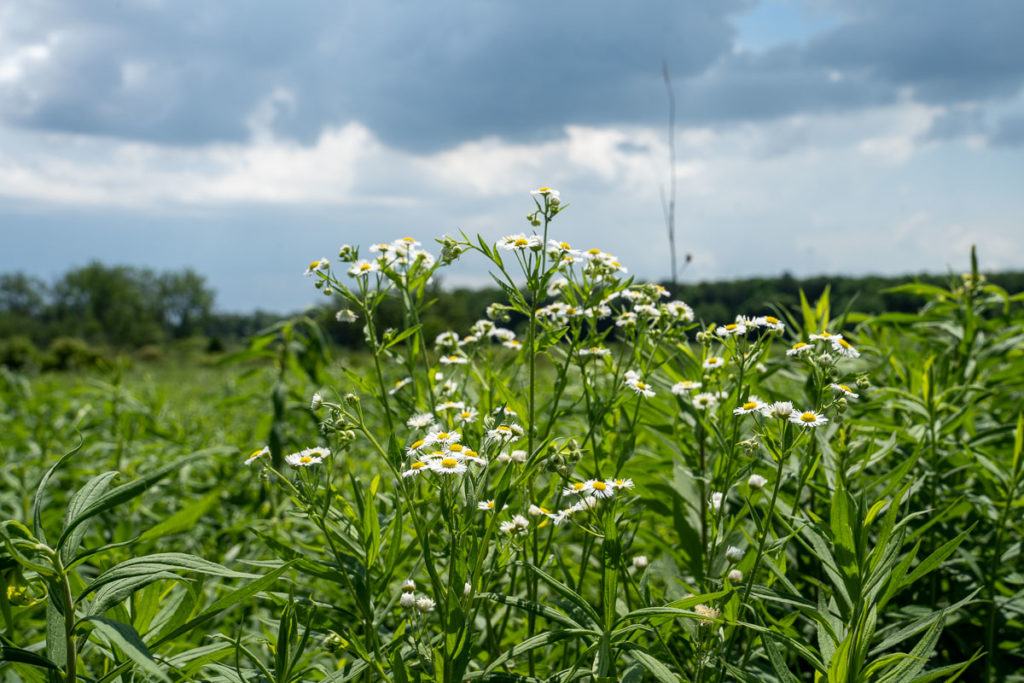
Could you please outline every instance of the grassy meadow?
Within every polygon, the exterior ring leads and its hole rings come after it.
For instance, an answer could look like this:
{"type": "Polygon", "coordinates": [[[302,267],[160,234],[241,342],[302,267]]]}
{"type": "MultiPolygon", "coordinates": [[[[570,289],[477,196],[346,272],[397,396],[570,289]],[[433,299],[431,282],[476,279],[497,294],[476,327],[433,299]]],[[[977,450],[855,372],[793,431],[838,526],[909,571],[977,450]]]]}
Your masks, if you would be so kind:
{"type": "Polygon", "coordinates": [[[411,239],[340,249],[337,258],[310,262],[306,277],[338,307],[337,319],[365,336],[362,351],[337,350],[314,321],[301,317],[267,328],[241,349],[212,358],[195,354],[66,373],[0,373],[0,681],[435,682],[1024,681],[1024,577],[1022,573],[1024,296],[990,284],[973,262],[944,286],[908,282],[897,293],[919,300],[919,312],[864,315],[831,307],[828,294],[792,307],[735,311],[728,320],[700,320],[659,286],[634,282],[611,252],[555,241],[562,205],[556,191],[537,190],[526,230],[491,243],[465,236],[441,238],[431,254],[411,239]],[[422,332],[432,277],[466,259],[484,259],[506,297],[473,326],[428,337],[422,332]],[[402,325],[381,329],[374,314],[383,306],[400,306],[402,325]]]}

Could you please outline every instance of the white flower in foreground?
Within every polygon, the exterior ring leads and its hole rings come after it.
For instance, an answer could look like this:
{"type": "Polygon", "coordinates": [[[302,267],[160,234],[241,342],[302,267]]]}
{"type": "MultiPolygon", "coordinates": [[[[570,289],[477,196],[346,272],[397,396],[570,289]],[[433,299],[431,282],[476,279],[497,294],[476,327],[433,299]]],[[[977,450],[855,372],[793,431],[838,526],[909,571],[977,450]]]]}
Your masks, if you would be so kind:
{"type": "Polygon", "coordinates": [[[813,348],[811,345],[805,342],[796,342],[791,348],[786,351],[786,356],[797,356],[801,354],[805,353],[813,348]]]}
{"type": "Polygon", "coordinates": [[[307,277],[317,272],[322,272],[328,270],[330,266],[330,262],[325,258],[321,258],[321,259],[313,261],[309,263],[305,272],[304,273],[307,277]]]}
{"type": "Polygon", "coordinates": [[[758,317],[753,320],[755,325],[776,331],[784,331],[784,324],[776,317],[768,315],[758,317]]]}
{"type": "Polygon", "coordinates": [[[628,371],[625,376],[624,383],[637,394],[649,398],[656,396],[655,392],[650,385],[641,380],[639,374],[634,371],[628,371]]]}
{"type": "Polygon", "coordinates": [[[505,236],[498,241],[497,247],[507,251],[520,251],[530,249],[536,249],[542,247],[542,238],[535,235],[528,236],[522,233],[505,236]]]}
{"type": "Polygon", "coordinates": [[[728,572],[727,576],[728,580],[734,583],[742,582],[743,578],[743,574],[741,570],[737,569],[733,569],[728,572]]]}
{"type": "Polygon", "coordinates": [[[363,260],[357,262],[350,267],[348,271],[348,274],[353,277],[359,277],[366,276],[373,272],[379,271],[380,267],[377,263],[363,260]]]}
{"type": "Polygon", "coordinates": [[[786,419],[792,416],[794,409],[792,403],[788,401],[778,401],[764,406],[762,410],[762,414],[767,417],[773,417],[782,419],[786,419]]]}
{"type": "Polygon", "coordinates": [[[445,401],[436,405],[436,410],[443,412],[454,410],[465,410],[466,407],[464,401],[445,401]]]}
{"type": "Polygon", "coordinates": [[[735,546],[728,546],[725,552],[725,556],[728,561],[732,563],[738,562],[743,559],[744,554],[743,550],[735,546]]]}
{"type": "Polygon", "coordinates": [[[403,583],[402,588],[403,592],[411,592],[415,591],[416,586],[415,581],[411,579],[406,579],[403,583]]]}
{"type": "Polygon", "coordinates": [[[493,511],[495,508],[495,502],[492,498],[491,500],[479,501],[477,504],[478,509],[484,511],[493,511]]]}
{"type": "Polygon", "coordinates": [[[643,570],[648,566],[649,562],[647,556],[643,555],[637,555],[632,558],[632,565],[635,569],[639,570],[643,570]]]}
{"type": "Polygon", "coordinates": [[[409,609],[413,608],[415,606],[417,598],[413,592],[403,592],[400,598],[399,603],[402,608],[409,609]]]}
{"type": "Polygon", "coordinates": [[[402,477],[405,478],[416,476],[429,469],[428,463],[422,460],[419,460],[412,462],[409,469],[402,472],[402,477]]]}
{"type": "Polygon", "coordinates": [[[286,455],[285,458],[286,463],[293,467],[306,467],[320,464],[324,458],[329,456],[330,452],[328,449],[319,447],[305,449],[299,452],[286,455]]]}
{"type": "Polygon", "coordinates": [[[833,339],[832,344],[833,350],[845,357],[852,358],[859,358],[860,354],[858,350],[842,337],[837,338],[833,339]]]}
{"type": "Polygon", "coordinates": [[[538,196],[556,200],[560,199],[560,192],[548,186],[544,186],[531,191],[531,195],[536,197],[538,196]]]}
{"type": "Polygon", "coordinates": [[[515,440],[523,435],[523,429],[515,424],[500,424],[487,432],[487,438],[492,441],[505,442],[515,440]]]}
{"type": "Polygon", "coordinates": [[[759,412],[763,409],[764,405],[760,398],[754,395],[750,395],[744,403],[734,409],[733,413],[736,415],[742,415],[755,412],[759,412]]]}
{"type": "Polygon", "coordinates": [[[724,494],[721,492],[713,492],[710,497],[710,504],[712,509],[717,511],[721,508],[724,498],[724,494]]]}
{"type": "Polygon", "coordinates": [[[693,611],[699,616],[701,620],[706,622],[713,621],[720,616],[720,610],[703,604],[694,605],[693,611]]]}
{"type": "Polygon", "coordinates": [[[416,600],[416,609],[422,613],[432,612],[436,605],[435,601],[430,598],[425,596],[422,596],[416,600]]]}
{"type": "Polygon", "coordinates": [[[311,399],[310,405],[310,409],[314,411],[318,410],[321,406],[323,402],[322,394],[319,392],[315,392],[311,399]]]}
{"type": "Polygon", "coordinates": [[[616,478],[618,479],[608,480],[607,482],[615,491],[623,490],[629,490],[635,487],[632,479],[616,478]]]}
{"type": "Polygon", "coordinates": [[[713,356],[709,356],[703,363],[703,367],[706,369],[714,369],[719,368],[723,366],[725,361],[721,357],[713,356]]]}
{"type": "Polygon", "coordinates": [[[668,316],[683,322],[691,322],[694,318],[694,314],[692,308],[684,302],[680,301],[671,301],[663,304],[663,309],[668,316]]]}
{"type": "Polygon", "coordinates": [[[578,352],[579,356],[584,357],[600,357],[609,356],[611,351],[606,348],[597,346],[581,349],[578,352]]]}
{"type": "Polygon", "coordinates": [[[392,388],[388,391],[389,395],[394,395],[406,386],[412,383],[412,377],[407,377],[396,381],[392,388]]]}
{"type": "Polygon", "coordinates": [[[467,472],[467,467],[463,459],[449,456],[430,460],[428,466],[432,471],[440,474],[453,475],[459,475],[467,472]]]}
{"type": "Polygon", "coordinates": [[[855,399],[859,398],[859,394],[855,393],[847,384],[831,383],[831,388],[838,393],[846,397],[851,399],[855,399]]]}
{"type": "Polygon", "coordinates": [[[455,419],[462,424],[466,424],[475,421],[478,415],[477,411],[471,407],[465,407],[455,415],[455,419]]]}
{"type": "Polygon", "coordinates": [[[737,336],[746,334],[747,328],[745,324],[737,322],[738,323],[731,323],[717,327],[714,332],[720,337],[737,336]]]}
{"type": "Polygon", "coordinates": [[[562,489],[563,496],[582,495],[588,491],[588,482],[573,482],[572,484],[562,489]]]}
{"type": "Polygon", "coordinates": [[[407,419],[406,424],[409,428],[416,429],[421,429],[426,428],[433,424],[435,420],[434,414],[429,413],[423,413],[419,414],[415,414],[407,419]]]}
{"type": "Polygon", "coordinates": [[[468,358],[462,355],[456,354],[449,354],[441,357],[439,360],[442,365],[462,365],[468,363],[468,358]]]}
{"type": "Polygon", "coordinates": [[[453,347],[458,345],[460,338],[456,332],[452,331],[446,331],[439,334],[435,337],[435,346],[440,347],[453,347]]]}
{"type": "Polygon", "coordinates": [[[599,498],[609,498],[613,496],[616,490],[610,482],[599,480],[591,480],[586,483],[586,485],[592,496],[599,498]]]}
{"type": "Polygon", "coordinates": [[[747,482],[751,489],[755,490],[759,490],[763,488],[767,482],[766,478],[760,475],[756,474],[751,474],[747,482]]]}
{"type": "Polygon", "coordinates": [[[809,410],[799,413],[794,412],[789,418],[790,422],[806,428],[812,428],[820,426],[828,422],[828,419],[822,415],[814,411],[809,410]]]}
{"type": "Polygon", "coordinates": [[[706,392],[702,392],[693,396],[692,403],[697,409],[710,409],[716,406],[719,400],[718,395],[714,393],[706,392]]]}
{"type": "Polygon", "coordinates": [[[680,396],[684,395],[695,389],[699,389],[702,385],[701,383],[687,380],[683,380],[674,384],[671,388],[671,392],[675,395],[680,396]]]}
{"type": "Polygon", "coordinates": [[[816,341],[824,341],[831,342],[837,339],[841,339],[843,335],[839,334],[834,334],[829,332],[826,330],[817,334],[813,334],[809,335],[809,339],[816,341]]]}
{"type": "Polygon", "coordinates": [[[523,536],[527,534],[529,529],[529,521],[526,517],[517,514],[509,521],[502,522],[499,526],[501,532],[508,535],[519,536],[523,536]]]}
{"type": "Polygon", "coordinates": [[[269,447],[265,446],[262,449],[256,450],[249,454],[249,455],[243,464],[247,466],[259,459],[270,455],[270,451],[269,447]]]}
{"type": "Polygon", "coordinates": [[[458,443],[461,439],[461,434],[457,431],[433,430],[426,435],[423,440],[425,446],[435,446],[446,447],[458,443]]]}
{"type": "Polygon", "coordinates": [[[355,322],[358,319],[355,313],[349,309],[341,309],[335,314],[335,318],[338,322],[347,323],[355,322]]]}

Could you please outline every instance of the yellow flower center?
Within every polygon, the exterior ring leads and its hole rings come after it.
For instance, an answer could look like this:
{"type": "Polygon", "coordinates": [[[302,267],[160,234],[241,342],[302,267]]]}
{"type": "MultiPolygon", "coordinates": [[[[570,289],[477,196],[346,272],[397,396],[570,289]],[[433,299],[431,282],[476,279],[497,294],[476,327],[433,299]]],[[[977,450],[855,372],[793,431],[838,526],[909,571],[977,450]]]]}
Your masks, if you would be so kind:
{"type": "Polygon", "coordinates": [[[363,272],[366,272],[372,269],[372,265],[368,263],[364,263],[359,265],[359,270],[363,272]]]}
{"type": "Polygon", "coordinates": [[[800,420],[807,423],[815,422],[818,416],[814,413],[809,411],[801,414],[800,420]]]}
{"type": "Polygon", "coordinates": [[[456,467],[459,461],[455,458],[448,457],[441,460],[441,466],[449,469],[456,467]]]}
{"type": "Polygon", "coordinates": [[[592,489],[599,491],[603,491],[607,489],[607,485],[601,481],[597,481],[592,484],[592,489]]]}
{"type": "Polygon", "coordinates": [[[485,505],[487,509],[494,509],[495,504],[493,500],[485,501],[485,505]]]}
{"type": "Polygon", "coordinates": [[[464,449],[462,445],[460,444],[452,444],[449,448],[450,451],[455,452],[462,452],[464,449]]]}
{"type": "Polygon", "coordinates": [[[529,244],[529,241],[525,238],[520,237],[522,238],[519,238],[515,239],[514,244],[516,246],[525,246],[529,244]]]}
{"type": "Polygon", "coordinates": [[[725,329],[730,331],[734,330],[738,328],[738,324],[732,323],[730,324],[725,325],[725,329]]]}
{"type": "Polygon", "coordinates": [[[411,237],[404,237],[403,236],[402,241],[407,243],[411,243],[415,241],[415,239],[411,237]]]}
{"type": "Polygon", "coordinates": [[[647,384],[641,381],[637,381],[635,385],[637,389],[642,390],[646,390],[648,386],[647,384]]]}
{"type": "Polygon", "coordinates": [[[619,487],[624,486],[626,480],[622,479],[616,479],[614,483],[616,484],[614,485],[619,487]]]}
{"type": "Polygon", "coordinates": [[[259,455],[263,452],[262,449],[257,449],[250,453],[248,457],[253,458],[259,455]]]}
{"type": "Polygon", "coordinates": [[[581,482],[575,482],[572,487],[574,491],[579,491],[584,489],[585,488],[585,484],[581,482]]]}
{"type": "Polygon", "coordinates": [[[588,254],[593,255],[598,255],[602,253],[600,249],[596,248],[592,248],[587,251],[588,254]]]}
{"type": "Polygon", "coordinates": [[[765,321],[770,324],[774,325],[779,323],[780,321],[776,318],[772,316],[765,316],[765,321]]]}
{"type": "Polygon", "coordinates": [[[306,464],[312,462],[313,458],[310,456],[301,456],[299,460],[301,463],[306,464]]]}
{"type": "Polygon", "coordinates": [[[839,384],[838,387],[844,392],[850,393],[852,391],[848,385],[843,384],[839,384]]]}
{"type": "Polygon", "coordinates": [[[409,447],[415,450],[418,449],[424,445],[424,441],[425,440],[421,439],[416,441],[409,447]]]}
{"type": "Polygon", "coordinates": [[[495,430],[504,433],[509,433],[511,432],[511,428],[505,425],[499,425],[495,430]]]}
{"type": "Polygon", "coordinates": [[[543,194],[546,194],[552,192],[552,188],[545,186],[544,187],[540,187],[537,191],[543,194]]]}
{"type": "Polygon", "coordinates": [[[468,448],[463,451],[465,456],[468,457],[477,457],[477,453],[471,449],[468,449],[468,448]]]}
{"type": "Polygon", "coordinates": [[[562,250],[566,250],[567,251],[571,249],[571,245],[567,242],[562,241],[564,242],[559,242],[559,246],[562,250]]]}
{"type": "Polygon", "coordinates": [[[839,339],[838,342],[842,347],[848,349],[852,348],[852,345],[848,343],[845,339],[839,339]]]}
{"type": "Polygon", "coordinates": [[[416,470],[420,469],[426,466],[426,463],[422,461],[416,461],[411,464],[411,469],[416,470]]]}
{"type": "Polygon", "coordinates": [[[797,350],[804,348],[808,346],[808,344],[804,342],[798,342],[793,345],[792,349],[797,350]]]}
{"type": "Polygon", "coordinates": [[[826,331],[821,332],[819,336],[826,339],[830,338],[833,336],[830,332],[826,331]]]}
{"type": "Polygon", "coordinates": [[[436,434],[436,438],[439,440],[446,440],[450,437],[449,433],[445,432],[440,432],[436,434]]]}
{"type": "Polygon", "coordinates": [[[742,407],[745,410],[752,410],[756,408],[758,404],[757,403],[752,401],[747,401],[749,402],[744,403],[742,407]]]}

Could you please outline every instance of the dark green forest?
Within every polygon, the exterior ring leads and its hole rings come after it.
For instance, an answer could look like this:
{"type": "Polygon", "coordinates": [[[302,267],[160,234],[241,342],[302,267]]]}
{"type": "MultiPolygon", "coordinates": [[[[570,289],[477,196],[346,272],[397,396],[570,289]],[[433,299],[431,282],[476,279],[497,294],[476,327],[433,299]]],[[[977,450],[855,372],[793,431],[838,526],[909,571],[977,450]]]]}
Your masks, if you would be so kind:
{"type": "MultiPolygon", "coordinates": [[[[139,351],[153,353],[176,344],[217,352],[244,342],[251,335],[288,316],[264,311],[226,312],[217,310],[215,293],[203,276],[190,269],[162,272],[141,268],[95,262],[68,271],[51,283],[19,272],[0,275],[0,364],[12,367],[35,366],[53,370],[86,365],[106,356],[139,351]]],[[[902,276],[821,276],[802,278],[786,274],[780,276],[666,285],[676,297],[690,304],[701,321],[721,321],[730,317],[730,310],[755,314],[771,312],[769,302],[788,308],[798,307],[801,290],[813,301],[829,286],[835,308],[863,313],[914,312],[920,303],[914,296],[889,289],[911,281],[944,285],[958,274],[910,274],[902,276]]],[[[429,337],[445,329],[466,330],[501,295],[497,289],[450,289],[435,283],[424,327],[429,337]]],[[[319,307],[304,313],[318,322],[332,340],[340,346],[356,348],[363,344],[361,325],[336,322],[332,303],[326,300],[319,307]]],[[[1024,291],[1024,271],[987,273],[989,280],[1009,291],[1024,291]]],[[[398,301],[382,306],[381,317],[384,325],[400,325],[398,301]]]]}

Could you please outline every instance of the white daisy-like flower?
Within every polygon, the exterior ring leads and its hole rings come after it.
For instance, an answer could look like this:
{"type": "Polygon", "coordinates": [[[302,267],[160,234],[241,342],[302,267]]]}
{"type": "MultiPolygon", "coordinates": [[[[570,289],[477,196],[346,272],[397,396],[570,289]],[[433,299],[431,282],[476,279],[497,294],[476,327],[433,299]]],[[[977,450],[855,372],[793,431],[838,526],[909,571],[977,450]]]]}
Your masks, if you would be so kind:
{"type": "Polygon", "coordinates": [[[859,394],[855,393],[847,384],[831,383],[831,388],[838,393],[848,398],[853,399],[859,398],[859,394]]]}
{"type": "Polygon", "coordinates": [[[416,429],[421,429],[430,427],[435,422],[435,416],[430,413],[421,413],[419,414],[415,414],[407,419],[406,424],[409,428],[416,429]]]}
{"type": "Polygon", "coordinates": [[[737,322],[738,323],[731,323],[716,327],[715,332],[718,336],[724,337],[731,336],[737,336],[746,334],[747,328],[745,324],[737,322]]]}
{"type": "Polygon", "coordinates": [[[734,415],[742,415],[755,412],[759,412],[763,409],[764,405],[760,398],[754,395],[750,395],[744,403],[734,409],[734,415]]]}
{"type": "Polygon", "coordinates": [[[784,331],[784,325],[781,320],[773,316],[767,315],[765,316],[760,316],[754,319],[754,323],[755,325],[776,331],[784,331]]]}
{"type": "Polygon", "coordinates": [[[422,613],[427,613],[434,610],[436,605],[435,601],[430,598],[425,596],[421,596],[416,601],[416,609],[422,613]]]}
{"type": "Polygon", "coordinates": [[[560,192],[548,186],[543,186],[535,190],[531,190],[530,195],[537,197],[545,197],[550,201],[551,199],[558,200],[560,199],[560,192]]]}
{"type": "Polygon", "coordinates": [[[407,609],[411,609],[415,606],[417,598],[413,592],[403,592],[400,597],[399,601],[400,607],[407,609]]]}
{"type": "Polygon", "coordinates": [[[584,357],[602,357],[609,356],[611,352],[606,348],[598,346],[593,346],[595,347],[583,348],[578,351],[579,356],[584,357]]]}
{"type": "Polygon", "coordinates": [[[786,351],[786,356],[797,356],[807,352],[813,348],[810,344],[801,341],[794,344],[786,351]]]}
{"type": "Polygon", "coordinates": [[[590,494],[591,495],[597,498],[610,498],[614,495],[616,490],[610,481],[596,480],[589,480],[586,484],[590,494]]]}
{"type": "Polygon", "coordinates": [[[626,478],[618,478],[606,481],[615,491],[624,490],[631,490],[635,485],[632,479],[626,478]]]}
{"type": "Polygon", "coordinates": [[[466,406],[463,401],[447,401],[436,404],[436,411],[445,412],[455,410],[460,411],[465,410],[466,406]]]}
{"type": "Polygon", "coordinates": [[[771,417],[783,419],[787,419],[794,413],[794,409],[792,403],[788,401],[779,401],[765,405],[762,410],[762,414],[767,417],[771,417]]]}
{"type": "Polygon", "coordinates": [[[488,499],[490,500],[480,501],[476,504],[478,509],[484,511],[493,511],[495,508],[495,501],[492,499],[488,499]]]}
{"type": "Polygon", "coordinates": [[[616,319],[615,322],[616,327],[630,327],[635,326],[637,319],[636,313],[629,311],[621,313],[616,319]]]}
{"type": "Polygon", "coordinates": [[[500,424],[487,432],[487,438],[493,441],[505,442],[515,440],[523,435],[523,429],[519,426],[515,424],[500,424]]]}
{"type": "Polygon", "coordinates": [[[316,260],[309,263],[304,273],[307,277],[317,272],[322,272],[328,270],[330,266],[330,262],[325,257],[320,259],[316,260]]]}
{"type": "Polygon", "coordinates": [[[495,324],[493,321],[486,319],[479,319],[471,326],[470,331],[472,334],[481,336],[490,334],[495,328],[495,324]]]}
{"type": "Polygon", "coordinates": [[[634,371],[628,371],[624,378],[624,383],[637,394],[649,398],[653,397],[657,394],[650,385],[640,379],[639,374],[634,371]]]}
{"type": "Polygon", "coordinates": [[[584,496],[577,501],[573,506],[571,506],[574,512],[580,512],[589,510],[599,504],[600,498],[595,496],[584,496]]]}
{"type": "Polygon", "coordinates": [[[511,339],[513,340],[502,341],[502,346],[508,349],[514,350],[518,350],[522,349],[522,344],[519,340],[511,339]]]}
{"type": "Polygon", "coordinates": [[[394,395],[403,388],[408,385],[413,381],[411,377],[407,377],[397,381],[388,392],[390,395],[394,395]]]}
{"type": "Polygon", "coordinates": [[[461,439],[461,434],[457,431],[449,431],[437,429],[429,432],[423,439],[425,446],[433,446],[446,447],[458,443],[461,439]]]}
{"type": "Polygon", "coordinates": [[[270,455],[270,451],[269,447],[265,446],[263,448],[253,451],[246,459],[243,464],[247,466],[259,459],[270,455]]]}
{"type": "Polygon", "coordinates": [[[824,341],[831,342],[837,339],[842,338],[842,334],[833,334],[826,330],[825,330],[820,333],[808,335],[810,339],[816,341],[824,341]]]}
{"type": "Polygon", "coordinates": [[[671,317],[683,322],[691,322],[694,318],[694,313],[691,307],[683,301],[672,301],[664,303],[662,307],[666,314],[671,317]]]}
{"type": "Polygon", "coordinates": [[[497,247],[507,251],[520,251],[530,249],[536,249],[542,246],[542,238],[535,235],[526,235],[521,233],[505,236],[498,241],[497,247]]]}
{"type": "Polygon", "coordinates": [[[298,452],[286,455],[285,458],[286,463],[293,467],[307,467],[320,464],[324,458],[330,455],[330,450],[320,447],[308,448],[298,452]]]}
{"type": "Polygon", "coordinates": [[[488,334],[494,339],[503,342],[511,341],[515,340],[516,335],[512,330],[498,327],[493,327],[488,334]]]}
{"type": "Polygon", "coordinates": [[[559,295],[570,284],[569,280],[563,277],[552,279],[547,288],[547,295],[553,297],[559,295]]]}
{"type": "Polygon", "coordinates": [[[751,474],[747,481],[748,485],[751,489],[755,490],[759,490],[763,488],[767,482],[766,478],[760,475],[756,474],[751,474]]]}
{"type": "Polygon", "coordinates": [[[562,496],[569,496],[582,495],[588,491],[588,482],[575,482],[562,489],[562,496]]]}
{"type": "Polygon", "coordinates": [[[347,323],[351,323],[356,321],[357,317],[355,313],[349,309],[341,309],[335,314],[335,318],[338,322],[347,323]]]}
{"type": "Polygon", "coordinates": [[[460,338],[459,334],[453,331],[446,331],[439,334],[435,337],[435,346],[440,347],[454,347],[458,345],[460,338]]]}
{"type": "Polygon", "coordinates": [[[688,394],[690,391],[701,388],[702,384],[701,383],[687,380],[683,380],[672,385],[671,390],[672,393],[677,396],[682,396],[688,394]]]}
{"type": "Polygon", "coordinates": [[[467,407],[458,412],[455,416],[456,421],[460,423],[465,424],[475,421],[478,415],[477,411],[471,407],[467,407]]]}
{"type": "Polygon", "coordinates": [[[449,456],[429,460],[428,465],[432,472],[448,475],[459,475],[465,473],[468,469],[463,459],[457,457],[449,456]]]}
{"type": "Polygon", "coordinates": [[[840,336],[838,336],[832,340],[832,347],[834,351],[847,358],[859,358],[860,354],[858,350],[845,339],[840,336]]]}
{"type": "Polygon", "coordinates": [[[508,535],[519,536],[523,536],[528,533],[530,524],[528,519],[522,515],[517,514],[513,516],[511,520],[503,522],[499,525],[500,531],[508,535]]]}
{"type": "Polygon", "coordinates": [[[645,569],[648,565],[649,561],[646,555],[637,555],[632,558],[631,563],[634,569],[641,570],[645,569]]]}
{"type": "Polygon", "coordinates": [[[411,463],[408,469],[402,472],[402,477],[406,478],[419,475],[429,469],[427,461],[418,460],[411,463]]]}
{"type": "Polygon", "coordinates": [[[812,410],[808,410],[799,413],[795,412],[788,417],[790,422],[806,428],[814,428],[827,423],[828,419],[824,416],[812,410]]]}
{"type": "Polygon", "coordinates": [[[377,263],[364,260],[362,260],[355,263],[349,268],[348,273],[350,276],[355,277],[367,276],[373,272],[379,271],[380,267],[377,263]]]}
{"type": "Polygon", "coordinates": [[[719,368],[723,366],[725,362],[723,358],[715,356],[710,356],[704,360],[703,365],[704,369],[714,369],[719,368]]]}
{"type": "Polygon", "coordinates": [[[526,450],[517,449],[512,451],[509,457],[511,461],[520,464],[527,462],[528,454],[526,450]]]}
{"type": "Polygon", "coordinates": [[[639,304],[634,307],[634,312],[638,315],[651,320],[657,320],[661,315],[661,310],[656,306],[652,304],[639,304]]]}
{"type": "Polygon", "coordinates": [[[693,396],[692,403],[697,409],[710,409],[716,406],[719,402],[719,398],[717,394],[709,392],[702,392],[693,396]]]}
{"type": "Polygon", "coordinates": [[[563,523],[576,511],[574,507],[568,507],[570,508],[563,509],[549,515],[548,516],[554,525],[557,526],[563,523]]]}
{"type": "Polygon", "coordinates": [[[731,563],[739,562],[745,554],[743,550],[738,547],[729,545],[726,550],[725,555],[726,559],[731,563]]]}
{"type": "Polygon", "coordinates": [[[449,354],[451,355],[440,356],[439,362],[443,365],[463,365],[468,363],[468,359],[466,356],[458,354],[449,354]]]}

